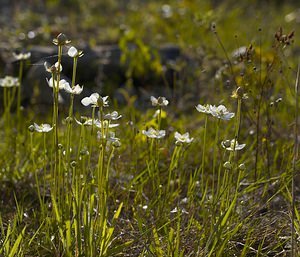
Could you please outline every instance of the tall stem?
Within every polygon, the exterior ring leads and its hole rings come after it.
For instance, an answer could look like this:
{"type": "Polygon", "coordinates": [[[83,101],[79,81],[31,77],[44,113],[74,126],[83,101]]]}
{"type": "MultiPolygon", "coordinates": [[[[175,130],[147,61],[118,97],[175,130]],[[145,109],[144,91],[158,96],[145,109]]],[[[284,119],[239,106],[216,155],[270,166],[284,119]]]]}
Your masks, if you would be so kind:
{"type": "Polygon", "coordinates": [[[205,162],[206,146],[206,142],[207,126],[208,120],[208,116],[206,113],[205,118],[204,132],[203,139],[203,146],[202,153],[201,170],[201,174],[202,188],[202,192],[204,192],[205,183],[204,180],[204,168],[205,162]]]}
{"type": "Polygon", "coordinates": [[[216,162],[217,155],[218,143],[219,129],[220,119],[218,119],[216,126],[216,130],[214,146],[213,164],[213,168],[212,181],[212,193],[214,196],[215,182],[215,178],[216,162]]]}
{"type": "Polygon", "coordinates": [[[294,257],[296,256],[295,239],[295,211],[295,183],[296,167],[296,163],[298,159],[298,125],[299,127],[298,120],[298,111],[299,105],[298,98],[298,94],[299,76],[300,64],[298,64],[298,68],[296,81],[295,86],[295,121],[294,142],[294,150],[293,159],[292,180],[292,212],[291,233],[291,256],[294,257]]]}
{"type": "Polygon", "coordinates": [[[18,132],[20,129],[21,120],[20,122],[21,117],[20,113],[21,103],[21,85],[23,73],[23,69],[24,61],[22,60],[20,61],[19,74],[18,79],[19,81],[19,85],[17,91],[18,89],[17,94],[17,116],[18,128],[18,132]]]}

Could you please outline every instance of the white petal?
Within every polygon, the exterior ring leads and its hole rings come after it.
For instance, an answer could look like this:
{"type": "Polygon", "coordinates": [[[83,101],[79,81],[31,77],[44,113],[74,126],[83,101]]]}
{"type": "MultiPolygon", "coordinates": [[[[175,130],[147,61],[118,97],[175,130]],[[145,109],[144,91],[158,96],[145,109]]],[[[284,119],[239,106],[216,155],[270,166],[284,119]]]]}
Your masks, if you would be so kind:
{"type": "Polygon", "coordinates": [[[68,55],[73,58],[78,54],[78,50],[73,46],[71,47],[70,47],[68,51],[68,55]]]}
{"type": "Polygon", "coordinates": [[[88,106],[88,105],[92,104],[92,102],[90,98],[91,97],[86,97],[82,99],[81,102],[84,106],[88,106]]]}

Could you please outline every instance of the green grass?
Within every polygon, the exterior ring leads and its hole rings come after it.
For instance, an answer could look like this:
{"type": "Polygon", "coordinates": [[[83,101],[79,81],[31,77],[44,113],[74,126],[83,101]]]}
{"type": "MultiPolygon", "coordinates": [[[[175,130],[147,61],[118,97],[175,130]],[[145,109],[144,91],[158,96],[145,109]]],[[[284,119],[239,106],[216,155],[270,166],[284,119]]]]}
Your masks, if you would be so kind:
{"type": "MultiPolygon", "coordinates": [[[[205,5],[206,15],[197,18],[207,37],[199,44],[205,51],[199,67],[177,66],[173,92],[166,91],[167,103],[153,91],[157,101],[148,99],[144,106],[149,106],[146,110],[137,108],[137,96],[132,96],[124,89],[120,90],[127,102],[120,106],[114,99],[94,95],[85,99],[80,112],[73,112],[73,98],[83,99],[80,95],[71,94],[70,106],[60,106],[58,99],[58,83],[53,83],[53,107],[42,117],[35,115],[35,107],[29,106],[27,110],[20,109],[20,86],[3,87],[3,109],[1,113],[0,172],[1,189],[0,242],[0,255],[9,256],[219,256],[297,256],[299,245],[298,181],[297,170],[299,163],[297,152],[297,87],[297,61],[293,57],[293,41],[297,39],[290,32],[289,26],[284,27],[282,32],[276,28],[269,34],[256,27],[251,40],[226,30],[230,25],[250,31],[246,26],[225,21],[224,4],[213,12],[209,12],[209,5],[205,5]],[[231,115],[219,111],[207,105],[226,105],[231,115]],[[245,52],[232,56],[231,51],[246,44],[245,52]],[[195,108],[200,103],[204,111],[195,108]],[[217,26],[212,25],[211,21],[217,21],[217,26]],[[231,151],[240,146],[241,150],[231,151]],[[38,126],[46,123],[50,126],[38,126]]],[[[152,64],[145,35],[137,36],[142,27],[132,22],[132,34],[120,35],[120,45],[124,53],[123,58],[134,59],[127,72],[128,86],[135,72],[145,72],[139,65],[162,72],[160,63],[152,64]],[[137,52],[126,52],[126,40],[133,42],[139,46],[137,52]]],[[[193,31],[198,23],[189,22],[189,15],[178,28],[182,34],[179,43],[184,49],[190,43],[189,51],[194,52],[199,35],[195,36],[193,31]]],[[[172,40],[173,19],[165,20],[153,14],[162,26],[153,26],[152,34],[171,33],[165,37],[172,40]]],[[[60,33],[55,42],[58,48],[58,63],[64,58],[72,58],[61,54],[71,46],[60,33]]],[[[81,58],[75,55],[71,88],[76,85],[77,64],[81,58]]],[[[60,80],[60,70],[54,67],[49,70],[55,82],[60,80]]],[[[159,2],[142,5],[152,15],[159,2]]],[[[18,81],[22,83],[22,70],[28,63],[21,60],[18,81]]],[[[189,10],[199,2],[180,3],[189,10]]],[[[227,17],[236,22],[239,15],[233,11],[227,17]]]]}

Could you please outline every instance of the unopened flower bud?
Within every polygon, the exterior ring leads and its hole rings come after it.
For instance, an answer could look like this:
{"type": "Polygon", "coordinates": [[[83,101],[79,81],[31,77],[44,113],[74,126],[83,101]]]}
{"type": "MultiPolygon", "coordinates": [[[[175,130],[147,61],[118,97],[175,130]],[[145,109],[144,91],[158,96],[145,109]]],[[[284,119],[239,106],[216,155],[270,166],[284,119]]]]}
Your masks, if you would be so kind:
{"type": "Polygon", "coordinates": [[[227,161],[223,164],[223,167],[230,170],[231,168],[232,170],[232,166],[231,162],[227,161]]]}
{"type": "Polygon", "coordinates": [[[236,90],[236,93],[239,98],[243,98],[244,94],[244,89],[242,87],[238,87],[236,90]]]}
{"type": "Polygon", "coordinates": [[[243,163],[242,163],[237,167],[242,171],[244,171],[246,168],[245,164],[243,163]]]}
{"type": "Polygon", "coordinates": [[[53,41],[54,44],[57,45],[61,45],[59,46],[65,45],[71,42],[71,41],[67,39],[66,35],[62,33],[60,33],[53,41]]]}
{"type": "Polygon", "coordinates": [[[116,148],[117,148],[121,146],[121,142],[118,140],[115,141],[111,144],[116,148]]]}
{"type": "Polygon", "coordinates": [[[226,149],[227,148],[231,146],[231,141],[230,140],[227,140],[223,141],[223,145],[226,149]]]}
{"type": "Polygon", "coordinates": [[[30,125],[28,128],[29,132],[31,132],[31,133],[35,131],[34,125],[30,125]]]}

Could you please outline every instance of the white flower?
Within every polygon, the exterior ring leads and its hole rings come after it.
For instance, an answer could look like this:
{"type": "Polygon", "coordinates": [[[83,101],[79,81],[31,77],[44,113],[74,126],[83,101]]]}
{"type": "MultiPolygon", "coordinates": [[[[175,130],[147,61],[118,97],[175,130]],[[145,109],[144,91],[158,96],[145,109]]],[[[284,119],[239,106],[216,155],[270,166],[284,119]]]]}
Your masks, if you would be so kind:
{"type": "MultiPolygon", "coordinates": [[[[105,128],[109,127],[107,128],[113,128],[119,126],[119,124],[112,124],[106,120],[104,121],[103,122],[103,127],[105,128]]],[[[94,119],[94,124],[97,128],[101,129],[102,128],[102,124],[100,120],[96,119],[95,121],[94,119]]],[[[92,124],[92,120],[93,119],[89,120],[91,126],[92,124]]]]}
{"type": "Polygon", "coordinates": [[[62,69],[62,65],[57,62],[56,62],[54,66],[55,66],[56,70],[57,71],[61,72],[63,68],[62,69]]]}
{"type": "Polygon", "coordinates": [[[77,57],[75,58],[81,57],[83,56],[83,52],[78,50],[76,47],[72,46],[71,46],[68,51],[68,55],[73,58],[77,57]]]}
{"type": "Polygon", "coordinates": [[[62,71],[62,67],[61,63],[59,66],[57,61],[54,65],[49,64],[51,63],[45,62],[44,63],[44,67],[46,71],[50,73],[55,73],[60,72],[62,71]]]}
{"type": "Polygon", "coordinates": [[[206,106],[199,104],[195,107],[198,112],[206,113],[207,114],[211,114],[211,105],[204,105],[206,106]]]}
{"type": "Polygon", "coordinates": [[[235,116],[235,113],[230,113],[224,105],[219,105],[218,107],[214,106],[210,106],[210,113],[215,117],[219,119],[225,120],[229,120],[235,116]]]}
{"type": "Polygon", "coordinates": [[[156,98],[153,96],[151,96],[151,102],[153,106],[167,106],[169,102],[165,97],[160,97],[156,98]]]}
{"type": "Polygon", "coordinates": [[[122,116],[123,115],[118,115],[118,112],[117,111],[113,111],[112,113],[105,114],[104,117],[105,120],[117,120],[121,118],[122,116]]]}
{"type": "Polygon", "coordinates": [[[107,107],[108,105],[108,100],[107,102],[108,96],[102,97],[97,93],[93,93],[88,97],[83,98],[81,101],[81,103],[85,106],[91,105],[93,107],[107,107]]]}
{"type": "Polygon", "coordinates": [[[31,57],[31,53],[29,52],[25,53],[20,53],[16,54],[18,53],[13,53],[14,58],[19,61],[22,60],[26,60],[30,58],[31,57]]]}
{"type": "Polygon", "coordinates": [[[148,131],[144,130],[141,132],[145,135],[150,138],[154,138],[159,139],[165,137],[166,133],[166,131],[164,130],[156,130],[152,128],[149,128],[148,131]]]}
{"type": "Polygon", "coordinates": [[[237,151],[242,149],[247,145],[245,144],[239,144],[237,140],[233,139],[231,140],[226,140],[221,143],[222,147],[229,151],[237,151]]]}
{"type": "Polygon", "coordinates": [[[187,132],[183,134],[181,134],[177,132],[175,132],[175,136],[174,134],[176,140],[175,144],[177,144],[175,145],[185,143],[189,144],[193,141],[193,140],[194,139],[189,137],[189,133],[187,132]]]}
{"type": "Polygon", "coordinates": [[[39,125],[35,123],[34,122],[34,127],[35,131],[42,133],[47,133],[49,132],[54,128],[52,127],[48,124],[43,124],[39,125]]]}
{"type": "MultiPolygon", "coordinates": [[[[112,143],[120,140],[119,138],[115,137],[115,133],[111,131],[109,131],[107,135],[104,135],[104,139],[105,139],[110,142],[112,143]]],[[[100,138],[101,140],[102,136],[101,132],[99,132],[97,133],[99,138],[100,138]]]]}
{"type": "Polygon", "coordinates": [[[80,121],[75,118],[75,122],[79,125],[89,126],[92,125],[92,119],[89,119],[85,117],[81,117],[81,121],[80,121]]]}
{"type": "MultiPolygon", "coordinates": [[[[59,86],[58,84],[59,89],[64,89],[66,85],[67,88],[68,86],[70,87],[69,83],[64,79],[63,79],[59,81],[59,86]]],[[[47,82],[49,86],[49,87],[53,88],[53,84],[56,89],[57,85],[57,81],[54,79],[50,78],[49,81],[46,77],[47,82]]]]}
{"type": "Polygon", "coordinates": [[[67,84],[65,84],[64,89],[66,92],[74,95],[74,94],[78,95],[83,91],[83,87],[80,87],[78,84],[72,88],[70,87],[69,83],[67,84]]]}
{"type": "Polygon", "coordinates": [[[20,85],[19,82],[18,78],[17,78],[10,76],[5,76],[4,78],[0,79],[0,86],[3,87],[13,87],[17,86],[16,87],[20,85]]]}

